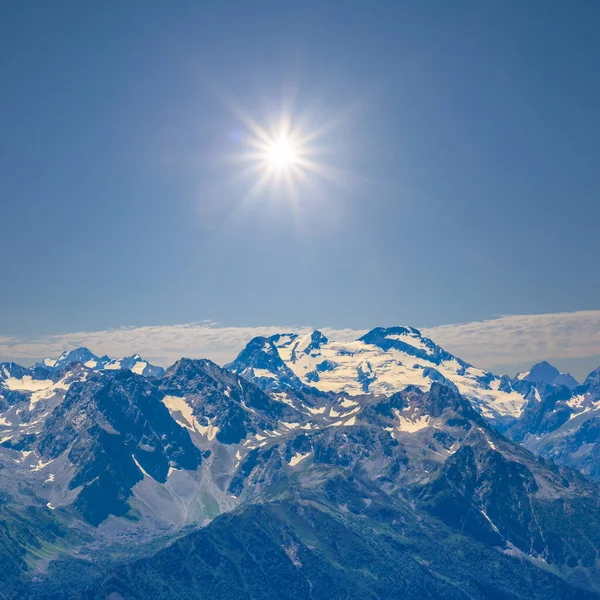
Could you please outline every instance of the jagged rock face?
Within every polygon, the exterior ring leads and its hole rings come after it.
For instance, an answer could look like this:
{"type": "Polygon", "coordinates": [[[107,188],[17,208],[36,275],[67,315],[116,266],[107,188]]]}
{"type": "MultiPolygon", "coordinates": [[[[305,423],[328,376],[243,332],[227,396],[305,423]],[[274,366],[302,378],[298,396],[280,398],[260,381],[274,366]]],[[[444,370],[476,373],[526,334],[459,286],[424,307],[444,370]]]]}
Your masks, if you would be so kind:
{"type": "Polygon", "coordinates": [[[9,378],[21,378],[27,371],[27,369],[13,362],[4,362],[0,364],[0,381],[4,381],[9,378]]]}
{"type": "Polygon", "coordinates": [[[542,387],[543,392],[540,396],[531,398],[522,416],[509,430],[511,438],[520,443],[530,435],[540,436],[556,430],[569,420],[573,410],[568,403],[572,396],[572,392],[564,386],[559,388],[547,385],[542,387]]]}
{"type": "Polygon", "coordinates": [[[573,389],[560,385],[536,384],[536,394],[532,396],[520,418],[507,429],[507,435],[539,455],[551,459],[559,464],[577,468],[583,473],[595,479],[600,479],[600,438],[597,434],[600,420],[600,369],[590,373],[584,384],[573,389]]]}
{"type": "Polygon", "coordinates": [[[286,404],[272,399],[260,389],[208,360],[198,360],[182,359],[167,370],[164,377],[160,380],[159,387],[167,396],[181,398],[191,407],[196,420],[195,427],[201,431],[210,426],[217,440],[224,444],[238,444],[250,434],[255,434],[261,431],[277,429],[279,421],[296,421],[302,417],[297,410],[286,404]]]}
{"type": "Polygon", "coordinates": [[[57,375],[44,368],[40,367],[25,368],[15,363],[0,363],[0,412],[4,412],[10,407],[28,398],[33,394],[49,387],[58,379],[57,375]]]}
{"type": "Polygon", "coordinates": [[[99,524],[110,514],[121,516],[129,511],[128,501],[133,486],[147,474],[159,482],[165,483],[170,468],[197,470],[201,460],[201,452],[193,445],[188,432],[174,421],[162,401],[163,395],[152,383],[134,375],[128,371],[119,371],[112,374],[92,375],[87,381],[72,385],[62,402],[45,422],[37,444],[39,455],[46,460],[55,460],[65,453],[76,474],[68,485],[71,490],[81,487],[74,505],[91,524],[99,524]]]}
{"type": "Polygon", "coordinates": [[[276,335],[271,338],[259,337],[253,338],[232,363],[225,365],[227,369],[256,384],[264,390],[297,390],[303,388],[303,383],[284,362],[279,354],[277,347],[277,343],[289,344],[298,337],[294,334],[290,334],[282,343],[284,336],[276,335]]]}
{"type": "Polygon", "coordinates": [[[424,336],[416,329],[408,327],[375,328],[354,342],[333,342],[317,331],[307,335],[280,334],[267,338],[254,338],[233,362],[226,367],[264,389],[272,391],[299,390],[303,386],[315,388],[322,392],[345,393],[352,395],[371,394],[390,395],[413,384],[427,390],[434,381],[456,389],[469,398],[487,418],[501,422],[509,422],[520,416],[533,385],[528,382],[519,389],[514,388],[510,377],[499,377],[476,368],[449,353],[424,336]]]}
{"type": "MultiPolygon", "coordinates": [[[[98,525],[111,516],[134,516],[140,509],[157,520],[165,502],[181,503],[179,526],[195,518],[209,518],[232,505],[212,480],[228,476],[231,459],[219,451],[213,466],[211,457],[208,471],[202,469],[202,455],[209,457],[212,447],[237,445],[251,436],[279,429],[281,422],[300,423],[306,416],[285,402],[272,399],[258,388],[210,362],[184,360],[174,366],[166,377],[158,381],[138,376],[127,370],[94,371],[77,363],[64,370],[51,373],[52,379],[31,379],[30,370],[7,366],[3,384],[27,386],[25,390],[5,390],[13,394],[0,415],[0,463],[8,465],[0,474],[0,486],[14,487],[12,481],[22,480],[21,491],[15,490],[20,502],[48,505],[52,510],[73,507],[90,523],[98,525]],[[166,394],[182,394],[182,405],[189,408],[191,423],[181,417],[166,398],[166,394]],[[205,500],[195,502],[193,490],[205,500]],[[158,485],[166,486],[162,492],[158,485]]],[[[173,518],[160,527],[179,523],[173,518]]]]}
{"type": "Polygon", "coordinates": [[[560,373],[556,378],[553,383],[553,385],[558,386],[565,386],[572,390],[577,388],[579,386],[579,382],[569,373],[564,374],[560,373]]]}
{"type": "Polygon", "coordinates": [[[599,505],[587,483],[575,472],[559,471],[550,465],[538,466],[507,460],[507,456],[495,451],[484,451],[480,448],[465,446],[455,453],[445,464],[438,478],[424,488],[419,497],[430,512],[452,526],[467,532],[480,541],[517,549],[523,553],[539,557],[549,564],[568,567],[580,566],[585,568],[593,566],[600,538],[597,534],[600,515],[599,505]],[[594,529],[592,535],[581,537],[580,533],[588,526],[594,529]]]}
{"type": "Polygon", "coordinates": [[[576,468],[589,477],[596,480],[600,480],[600,414],[596,410],[595,415],[585,419],[579,427],[570,431],[557,430],[556,434],[563,433],[560,437],[555,435],[546,439],[541,454],[561,464],[565,464],[576,468]]]}

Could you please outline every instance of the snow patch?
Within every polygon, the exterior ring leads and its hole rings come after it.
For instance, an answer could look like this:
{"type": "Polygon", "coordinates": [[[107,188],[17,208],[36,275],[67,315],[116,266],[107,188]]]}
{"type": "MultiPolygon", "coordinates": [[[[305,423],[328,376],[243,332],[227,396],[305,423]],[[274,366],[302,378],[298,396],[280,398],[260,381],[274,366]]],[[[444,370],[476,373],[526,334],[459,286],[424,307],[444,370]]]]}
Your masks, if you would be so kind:
{"type": "Polygon", "coordinates": [[[167,395],[163,398],[163,402],[168,409],[172,417],[178,424],[191,430],[194,430],[195,418],[193,414],[193,410],[191,406],[187,404],[184,397],[180,397],[167,395]]]}
{"type": "Polygon", "coordinates": [[[121,365],[120,361],[115,361],[105,365],[104,369],[107,370],[116,370],[121,369],[121,365]]]}
{"type": "Polygon", "coordinates": [[[308,453],[303,454],[301,453],[297,453],[293,455],[288,464],[293,467],[312,454],[309,451],[308,453]]]}
{"type": "Polygon", "coordinates": [[[139,361],[135,363],[135,364],[131,369],[132,372],[139,375],[142,375],[148,364],[148,363],[143,361],[139,361]]]}
{"type": "Polygon", "coordinates": [[[52,380],[36,380],[26,374],[23,378],[19,379],[11,377],[5,380],[4,384],[8,389],[16,391],[29,391],[33,392],[47,389],[53,385],[52,380]]]}
{"type": "Polygon", "coordinates": [[[212,420],[208,419],[209,423],[207,426],[202,426],[196,423],[196,430],[202,435],[206,436],[209,441],[211,441],[215,438],[218,433],[220,429],[219,427],[214,425],[212,420]]]}
{"type": "Polygon", "coordinates": [[[50,460],[46,462],[44,462],[40,459],[36,465],[32,465],[30,468],[32,472],[41,470],[53,462],[53,459],[50,460]]]}
{"type": "Polygon", "coordinates": [[[144,469],[140,464],[134,455],[133,454],[131,455],[135,463],[139,469],[140,469],[144,476],[151,477],[144,469]]]}
{"type": "Polygon", "coordinates": [[[399,423],[399,429],[404,432],[413,433],[423,429],[429,426],[430,420],[429,415],[426,415],[410,419],[404,416],[401,411],[397,409],[392,409],[397,418],[399,423]]]}
{"type": "Polygon", "coordinates": [[[301,426],[300,425],[300,424],[296,422],[293,422],[293,423],[281,421],[281,424],[287,428],[291,430],[295,429],[301,426]]]}
{"type": "Polygon", "coordinates": [[[358,406],[358,402],[354,401],[350,399],[345,399],[339,404],[344,408],[348,408],[356,406],[358,406]]]}
{"type": "Polygon", "coordinates": [[[276,379],[276,375],[275,375],[269,371],[270,370],[264,369],[254,368],[253,371],[255,377],[259,378],[276,379]]]}

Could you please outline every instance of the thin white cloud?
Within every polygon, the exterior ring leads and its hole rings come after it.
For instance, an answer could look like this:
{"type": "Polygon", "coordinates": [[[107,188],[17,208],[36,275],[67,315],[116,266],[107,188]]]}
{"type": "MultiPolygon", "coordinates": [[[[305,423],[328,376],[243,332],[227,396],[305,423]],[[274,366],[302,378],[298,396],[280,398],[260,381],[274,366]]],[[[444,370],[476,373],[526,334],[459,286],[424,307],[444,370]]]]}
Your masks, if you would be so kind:
{"type": "MultiPolygon", "coordinates": [[[[198,323],[164,326],[131,327],[100,331],[71,333],[47,336],[29,340],[5,337],[0,339],[0,361],[8,358],[28,364],[44,357],[56,357],[65,350],[85,346],[98,355],[106,354],[112,357],[120,357],[138,353],[146,359],[161,365],[168,365],[183,357],[200,358],[208,358],[222,365],[233,359],[254,336],[267,336],[283,332],[305,333],[313,329],[308,327],[281,327],[277,326],[255,327],[222,327],[207,321],[198,323]]],[[[342,340],[354,339],[365,332],[351,329],[337,329],[325,328],[320,330],[331,339],[342,340]]]]}
{"type": "MultiPolygon", "coordinates": [[[[454,354],[482,368],[499,371],[505,366],[520,363],[529,364],[544,359],[577,359],[600,355],[600,310],[549,314],[504,316],[497,319],[423,329],[423,333],[454,354]]],[[[138,353],[157,364],[168,365],[182,357],[207,357],[222,365],[233,359],[252,337],[283,332],[308,332],[310,327],[223,327],[211,322],[166,326],[131,327],[103,331],[71,333],[48,336],[28,340],[0,335],[0,360],[12,359],[27,365],[45,356],[58,356],[63,350],[86,346],[98,355],[107,354],[114,358],[138,353]]],[[[323,328],[322,332],[331,339],[344,340],[357,339],[365,330],[323,328]]]]}
{"type": "Polygon", "coordinates": [[[531,315],[511,315],[489,320],[452,325],[445,325],[422,331],[448,351],[476,365],[493,370],[501,370],[501,366],[522,363],[529,364],[546,359],[578,359],[600,355],[600,310],[558,313],[531,315]]]}

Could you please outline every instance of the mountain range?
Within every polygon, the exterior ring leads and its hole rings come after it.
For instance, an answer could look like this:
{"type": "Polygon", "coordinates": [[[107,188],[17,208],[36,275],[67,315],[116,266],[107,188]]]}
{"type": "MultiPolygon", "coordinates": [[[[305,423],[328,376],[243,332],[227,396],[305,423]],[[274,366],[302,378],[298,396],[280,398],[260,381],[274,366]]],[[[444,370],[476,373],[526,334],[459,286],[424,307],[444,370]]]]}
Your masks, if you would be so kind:
{"type": "Polygon", "coordinates": [[[137,374],[149,377],[159,377],[165,372],[162,367],[152,365],[147,361],[141,358],[139,354],[135,354],[131,356],[119,359],[112,359],[106,355],[99,357],[92,353],[89,349],[81,347],[73,350],[63,352],[58,358],[45,358],[34,366],[56,372],[60,371],[74,363],[81,363],[88,368],[96,371],[101,370],[106,370],[127,369],[137,374]]]}
{"type": "Polygon", "coordinates": [[[318,331],[305,336],[286,333],[253,339],[225,369],[208,360],[182,359],[164,371],[137,356],[115,361],[81,348],[26,368],[10,363],[0,363],[0,560],[4,585],[0,598],[362,598],[600,598],[600,508],[598,431],[600,412],[600,368],[580,384],[544,362],[513,378],[485,372],[450,354],[412,327],[376,328],[352,343],[331,341],[318,331]]]}

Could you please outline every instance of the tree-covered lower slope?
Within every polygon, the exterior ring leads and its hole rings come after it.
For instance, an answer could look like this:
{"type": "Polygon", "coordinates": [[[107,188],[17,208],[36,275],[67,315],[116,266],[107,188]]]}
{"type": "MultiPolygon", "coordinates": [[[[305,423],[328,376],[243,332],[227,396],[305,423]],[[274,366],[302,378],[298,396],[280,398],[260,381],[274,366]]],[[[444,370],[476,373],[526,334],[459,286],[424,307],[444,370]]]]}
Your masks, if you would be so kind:
{"type": "MultiPolygon", "coordinates": [[[[498,551],[454,532],[434,519],[416,515],[407,503],[391,501],[376,493],[367,500],[360,494],[346,498],[345,509],[339,510],[314,498],[285,499],[252,506],[218,518],[207,527],[181,539],[152,557],[121,567],[90,587],[83,597],[87,600],[199,600],[280,600],[391,599],[396,598],[537,600],[600,598],[598,594],[568,584],[542,565],[498,551]]],[[[347,479],[331,479],[322,490],[331,497],[340,493],[352,496],[347,479]]]]}

